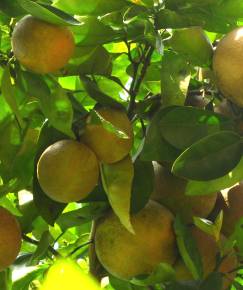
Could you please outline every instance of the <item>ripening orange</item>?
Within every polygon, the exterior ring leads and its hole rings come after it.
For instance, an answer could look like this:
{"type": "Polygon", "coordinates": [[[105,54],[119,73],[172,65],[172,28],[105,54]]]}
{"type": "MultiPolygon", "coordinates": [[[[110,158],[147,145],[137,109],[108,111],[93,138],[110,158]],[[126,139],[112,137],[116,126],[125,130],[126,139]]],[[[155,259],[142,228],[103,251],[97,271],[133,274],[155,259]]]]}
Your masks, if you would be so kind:
{"type": "Polygon", "coordinates": [[[15,56],[21,64],[31,71],[41,74],[56,72],[67,64],[73,53],[75,45],[72,33],[67,27],[56,25],[43,21],[28,15],[24,17],[18,22],[13,31],[12,38],[12,48],[15,56]]]}
{"type": "Polygon", "coordinates": [[[16,258],[19,253],[21,245],[21,230],[18,222],[16,219],[9,211],[2,207],[0,207],[0,271],[4,270],[12,264],[13,264],[16,258]]]}
{"type": "Polygon", "coordinates": [[[38,180],[43,191],[52,199],[59,202],[66,203],[78,201],[86,197],[98,183],[99,171],[98,161],[94,153],[85,145],[77,141],[71,140],[61,140],[49,146],[42,154],[37,165],[37,174],[38,180]]]}

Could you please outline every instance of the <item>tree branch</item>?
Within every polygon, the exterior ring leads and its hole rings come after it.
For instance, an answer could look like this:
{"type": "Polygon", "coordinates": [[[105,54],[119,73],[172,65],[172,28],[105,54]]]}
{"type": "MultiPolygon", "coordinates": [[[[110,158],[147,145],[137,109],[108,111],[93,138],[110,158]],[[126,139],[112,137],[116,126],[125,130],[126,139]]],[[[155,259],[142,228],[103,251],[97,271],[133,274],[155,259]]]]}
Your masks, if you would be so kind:
{"type": "MultiPolygon", "coordinates": [[[[23,240],[25,240],[27,242],[37,246],[39,245],[39,241],[33,239],[24,234],[22,236],[23,240]]],[[[55,249],[50,246],[49,245],[48,249],[53,255],[57,257],[61,256],[55,249]]]]}
{"type": "Polygon", "coordinates": [[[150,64],[151,59],[154,49],[154,48],[150,46],[146,49],[145,50],[143,55],[142,58],[144,58],[143,62],[143,66],[139,77],[137,77],[139,66],[140,65],[136,63],[137,66],[134,65],[134,69],[135,69],[133,77],[133,80],[130,89],[130,100],[128,108],[128,115],[130,119],[133,117],[133,112],[135,107],[136,101],[136,97],[138,93],[142,82],[146,74],[148,68],[150,64]]]}

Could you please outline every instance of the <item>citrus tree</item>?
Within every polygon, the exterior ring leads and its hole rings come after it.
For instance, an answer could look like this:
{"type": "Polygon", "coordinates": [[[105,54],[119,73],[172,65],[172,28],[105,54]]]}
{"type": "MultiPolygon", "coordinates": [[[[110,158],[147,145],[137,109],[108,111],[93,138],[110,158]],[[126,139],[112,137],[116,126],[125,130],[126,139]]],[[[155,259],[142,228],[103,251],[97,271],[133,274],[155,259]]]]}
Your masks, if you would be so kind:
{"type": "Polygon", "coordinates": [[[242,147],[243,123],[243,2],[238,0],[66,0],[1,0],[0,5],[0,290],[7,290],[99,290],[207,290],[242,289],[243,221],[243,170],[242,147]]]}

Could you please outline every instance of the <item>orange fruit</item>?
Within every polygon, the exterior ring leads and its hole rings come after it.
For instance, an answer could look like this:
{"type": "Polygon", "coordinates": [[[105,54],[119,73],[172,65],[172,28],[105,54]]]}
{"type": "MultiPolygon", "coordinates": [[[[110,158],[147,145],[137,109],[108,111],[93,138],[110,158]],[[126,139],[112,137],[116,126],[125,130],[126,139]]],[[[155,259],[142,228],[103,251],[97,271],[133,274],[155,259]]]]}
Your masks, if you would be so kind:
{"type": "Polygon", "coordinates": [[[242,57],[243,49],[243,27],[239,27],[229,33],[218,43],[213,59],[213,69],[218,87],[224,96],[241,107],[243,107],[243,96],[242,89],[241,85],[243,81],[243,61],[242,57]]]}
{"type": "Polygon", "coordinates": [[[1,271],[13,264],[16,258],[20,251],[21,245],[21,232],[20,227],[17,220],[16,219],[9,211],[2,207],[0,207],[0,271],[1,271]]]}
{"type": "Polygon", "coordinates": [[[137,275],[148,274],[152,272],[160,262],[164,262],[172,265],[175,261],[177,253],[175,235],[173,229],[173,222],[174,218],[171,212],[163,206],[151,200],[144,209],[131,217],[131,222],[134,228],[135,234],[130,233],[120,222],[117,216],[112,212],[109,213],[98,222],[95,237],[95,248],[99,260],[106,270],[113,275],[121,279],[129,279],[137,275]]]}
{"type": "Polygon", "coordinates": [[[78,201],[86,197],[91,192],[98,182],[99,170],[97,159],[94,153],[85,145],[79,142],[72,140],[61,140],[48,147],[42,154],[37,165],[37,176],[41,187],[46,194],[52,199],[56,201],[65,203],[78,201]]]}
{"type": "Polygon", "coordinates": [[[33,72],[43,74],[55,72],[65,66],[73,54],[74,48],[74,39],[72,33],[68,28],[48,23],[30,16],[26,16],[18,22],[13,31],[12,38],[12,48],[15,56],[22,65],[33,72]]]}
{"type": "Polygon", "coordinates": [[[114,131],[109,131],[108,129],[104,127],[102,123],[96,124],[91,124],[91,115],[87,119],[87,123],[85,131],[82,137],[83,142],[94,151],[100,161],[106,163],[113,163],[122,160],[130,151],[132,147],[133,143],[133,131],[132,126],[125,112],[117,109],[109,108],[101,108],[96,110],[98,115],[113,126],[113,127],[114,131]],[[120,136],[114,132],[115,130],[118,130],[125,135],[124,137],[120,136]]]}

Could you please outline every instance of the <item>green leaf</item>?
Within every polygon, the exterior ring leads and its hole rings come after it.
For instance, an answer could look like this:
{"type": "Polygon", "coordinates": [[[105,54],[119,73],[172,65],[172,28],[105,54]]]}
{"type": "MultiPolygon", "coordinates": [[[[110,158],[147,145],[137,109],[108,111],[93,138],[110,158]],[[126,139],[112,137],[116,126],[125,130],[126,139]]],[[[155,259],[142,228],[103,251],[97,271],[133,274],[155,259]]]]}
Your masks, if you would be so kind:
{"type": "Polygon", "coordinates": [[[58,130],[71,137],[72,138],[74,138],[74,134],[72,130],[73,112],[72,104],[71,103],[65,91],[61,87],[57,87],[51,94],[52,95],[42,95],[42,98],[38,99],[40,100],[40,105],[43,112],[48,119],[51,125],[58,130]]]}
{"type": "Polygon", "coordinates": [[[175,272],[171,266],[165,263],[160,263],[156,268],[149,276],[145,276],[137,277],[132,278],[130,282],[136,285],[143,286],[147,286],[162,283],[171,282],[169,281],[175,280],[175,272]]]}
{"type": "Polygon", "coordinates": [[[88,47],[88,52],[86,47],[79,47],[77,48],[74,56],[71,60],[69,64],[65,67],[65,75],[110,75],[112,70],[112,63],[111,56],[106,49],[101,46],[96,46],[98,47],[88,47]],[[84,55],[88,55],[85,59],[84,55]]]}
{"type": "Polygon", "coordinates": [[[180,254],[182,257],[185,264],[192,274],[195,279],[199,279],[204,276],[203,275],[203,270],[201,258],[197,248],[196,242],[192,236],[190,231],[187,227],[187,226],[182,223],[181,219],[177,216],[174,225],[174,227],[177,239],[177,243],[179,250],[180,254]]]}
{"type": "Polygon", "coordinates": [[[49,5],[43,4],[39,4],[35,2],[28,0],[18,0],[18,2],[21,6],[24,9],[29,13],[35,17],[47,22],[59,25],[80,25],[80,23],[75,19],[69,15],[62,11],[56,8],[49,5]]]}
{"type": "Polygon", "coordinates": [[[18,0],[10,0],[12,1],[6,0],[1,0],[0,5],[0,10],[7,14],[8,15],[12,17],[15,17],[26,14],[25,13],[25,10],[19,5],[18,0]]]}
{"type": "Polygon", "coordinates": [[[49,231],[44,231],[46,232],[43,232],[40,240],[36,249],[31,258],[31,259],[30,263],[34,265],[40,261],[40,260],[44,258],[48,250],[49,245],[50,245],[53,240],[52,236],[51,236],[49,231]]]}
{"type": "Polygon", "coordinates": [[[104,105],[105,106],[109,106],[117,108],[124,109],[124,107],[119,103],[115,100],[101,91],[95,82],[91,81],[88,77],[82,76],[80,78],[83,84],[86,91],[90,96],[92,98],[100,104],[104,105]]]}
{"type": "Polygon", "coordinates": [[[36,148],[37,142],[39,135],[39,130],[37,129],[28,128],[22,141],[21,147],[20,147],[18,152],[17,153],[13,162],[12,168],[12,172],[13,176],[17,177],[21,183],[22,186],[28,186],[30,182],[32,179],[34,167],[34,159],[36,152],[36,148]]]}
{"type": "Polygon", "coordinates": [[[142,161],[139,159],[137,159],[134,164],[134,176],[132,188],[131,205],[131,213],[136,213],[143,209],[144,207],[147,203],[150,197],[150,195],[153,191],[154,183],[154,172],[152,162],[148,162],[142,161]]]}
{"type": "Polygon", "coordinates": [[[188,195],[206,195],[212,193],[217,192],[223,189],[229,188],[236,184],[238,182],[242,180],[243,180],[243,159],[240,160],[240,161],[234,169],[224,176],[219,178],[208,181],[199,181],[189,180],[186,186],[186,189],[185,194],[188,195]]]}
{"type": "Polygon", "coordinates": [[[159,123],[161,134],[165,140],[173,146],[179,149],[185,149],[190,146],[197,141],[207,136],[215,133],[221,130],[234,130],[234,124],[232,120],[219,114],[209,111],[193,107],[174,107],[163,115],[159,123]]]}
{"type": "Polygon", "coordinates": [[[190,80],[190,72],[188,64],[184,58],[177,54],[171,51],[165,51],[164,55],[162,59],[161,81],[162,101],[164,106],[180,105],[184,105],[185,100],[190,80]]]}
{"type": "Polygon", "coordinates": [[[231,247],[232,245],[236,246],[238,251],[241,257],[243,254],[243,217],[241,217],[236,224],[233,232],[229,238],[228,242],[231,247]]]}
{"type": "Polygon", "coordinates": [[[127,6],[129,4],[124,0],[91,0],[93,1],[85,0],[81,1],[77,0],[55,0],[53,5],[69,13],[77,15],[103,15],[114,11],[119,10],[127,6]]]}
{"type": "Polygon", "coordinates": [[[62,133],[51,127],[49,123],[45,122],[41,130],[37,146],[37,153],[35,159],[35,166],[33,180],[33,190],[34,202],[37,209],[39,213],[48,224],[53,225],[55,221],[62,212],[66,205],[67,204],[58,203],[50,199],[42,190],[39,184],[37,177],[37,163],[42,153],[46,148],[54,143],[59,140],[68,139],[68,137],[62,133]]]}
{"type": "Polygon", "coordinates": [[[82,203],[91,202],[107,202],[108,200],[106,193],[102,185],[101,186],[101,182],[99,182],[97,186],[94,189],[86,198],[81,200],[80,202],[82,203]]]}
{"type": "Polygon", "coordinates": [[[172,37],[169,41],[169,43],[175,51],[184,55],[192,64],[202,66],[207,66],[211,64],[213,53],[213,48],[207,36],[201,27],[190,27],[182,29],[175,30],[172,37]]]}
{"type": "Polygon", "coordinates": [[[1,86],[2,94],[9,106],[15,115],[21,128],[23,128],[25,124],[19,111],[19,109],[17,103],[15,99],[15,91],[13,81],[11,77],[9,67],[5,67],[4,72],[2,77],[1,86]]]}
{"type": "Polygon", "coordinates": [[[21,227],[22,233],[28,233],[32,231],[32,223],[38,215],[38,211],[33,201],[34,200],[28,201],[30,202],[25,203],[19,207],[22,216],[18,217],[18,221],[19,221],[21,227]]]}
{"type": "Polygon", "coordinates": [[[92,203],[88,205],[81,208],[77,210],[67,212],[60,215],[56,222],[61,228],[63,232],[67,230],[69,228],[79,226],[83,224],[91,221],[100,217],[107,209],[107,203],[92,203]]]}
{"type": "Polygon", "coordinates": [[[242,153],[242,149],[241,140],[240,136],[235,133],[228,131],[222,131],[209,136],[208,136],[195,143],[182,153],[176,160],[173,165],[172,170],[174,174],[188,179],[205,181],[218,178],[230,172],[233,168],[237,166],[241,158],[242,153]]]}
{"type": "Polygon", "coordinates": [[[8,268],[0,272],[0,289],[3,290],[12,290],[12,274],[11,269],[8,268]]]}
{"type": "Polygon", "coordinates": [[[58,85],[51,91],[46,83],[43,78],[39,76],[28,72],[23,73],[23,77],[26,83],[26,89],[27,93],[34,97],[38,98],[41,108],[46,118],[48,118],[51,125],[58,130],[71,137],[72,138],[75,136],[72,130],[73,112],[72,104],[68,96],[65,91],[62,87],[58,85]]]}
{"type": "Polygon", "coordinates": [[[106,192],[111,206],[116,215],[119,217],[120,221],[126,229],[132,233],[134,232],[130,219],[130,209],[132,185],[134,176],[134,167],[130,156],[128,156],[121,161],[111,164],[101,164],[101,171],[102,183],[104,188],[106,192]]]}
{"type": "Polygon", "coordinates": [[[167,111],[168,110],[170,110],[174,107],[169,107],[165,109],[162,109],[158,112],[156,113],[148,127],[147,134],[144,141],[144,145],[141,154],[141,160],[148,161],[163,161],[172,162],[180,155],[180,151],[167,142],[162,136],[160,128],[159,123],[162,118],[167,111]]]}
{"type": "MultiPolygon", "coordinates": [[[[109,283],[112,287],[112,289],[110,290],[147,290],[147,287],[139,286],[131,284],[129,281],[121,280],[113,276],[109,275],[109,283]]],[[[109,287],[108,289],[110,289],[109,287]]]]}
{"type": "Polygon", "coordinates": [[[77,46],[95,46],[120,39],[124,36],[122,32],[113,30],[110,26],[105,25],[95,17],[89,16],[84,16],[78,18],[81,24],[79,27],[74,27],[73,30],[78,40],[79,40],[77,46]]]}

